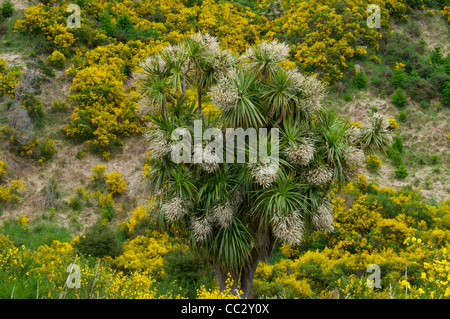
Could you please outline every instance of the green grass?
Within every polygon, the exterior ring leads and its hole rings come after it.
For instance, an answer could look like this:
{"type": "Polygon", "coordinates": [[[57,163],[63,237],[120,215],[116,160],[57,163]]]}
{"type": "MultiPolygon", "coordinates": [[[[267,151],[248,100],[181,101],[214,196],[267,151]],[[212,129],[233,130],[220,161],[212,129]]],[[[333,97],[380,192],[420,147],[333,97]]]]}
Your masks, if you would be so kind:
{"type": "Polygon", "coordinates": [[[36,221],[27,227],[17,224],[14,219],[9,219],[3,223],[3,224],[0,228],[0,234],[8,235],[10,239],[19,245],[24,245],[32,251],[36,250],[40,245],[49,244],[54,240],[65,242],[71,241],[72,237],[68,230],[66,228],[47,221],[36,221]]]}

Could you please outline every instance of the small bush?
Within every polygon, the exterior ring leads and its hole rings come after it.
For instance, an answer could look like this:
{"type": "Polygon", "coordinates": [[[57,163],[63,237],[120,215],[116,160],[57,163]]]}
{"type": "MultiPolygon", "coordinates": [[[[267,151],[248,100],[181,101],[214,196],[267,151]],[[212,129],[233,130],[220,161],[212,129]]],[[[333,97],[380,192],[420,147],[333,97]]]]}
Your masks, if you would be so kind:
{"type": "Polygon", "coordinates": [[[399,112],[398,119],[402,122],[404,122],[407,118],[407,113],[403,110],[399,112]]]}
{"type": "Polygon", "coordinates": [[[394,164],[394,165],[399,166],[403,164],[403,158],[401,153],[397,150],[394,150],[390,152],[389,151],[388,155],[390,159],[391,159],[394,164]]]}
{"type": "Polygon", "coordinates": [[[79,243],[75,247],[80,253],[86,256],[90,255],[94,257],[101,258],[106,256],[115,257],[121,254],[123,248],[116,238],[114,231],[108,226],[97,223],[87,230],[84,237],[81,238],[79,243]]]}
{"type": "Polygon", "coordinates": [[[14,13],[14,4],[8,0],[3,2],[0,10],[3,17],[7,18],[11,17],[14,13]]]}
{"type": "Polygon", "coordinates": [[[382,162],[378,156],[374,154],[375,155],[369,155],[367,159],[366,160],[366,166],[369,171],[374,172],[378,171],[382,163],[382,162]]]}
{"type": "Polygon", "coordinates": [[[44,142],[39,144],[39,148],[41,152],[41,156],[40,161],[46,161],[51,159],[52,158],[53,158],[55,150],[54,144],[54,140],[47,138],[44,142]]]}
{"type": "Polygon", "coordinates": [[[365,89],[367,85],[367,80],[366,76],[363,71],[358,71],[353,80],[353,84],[356,88],[361,89],[365,89]]]}
{"type": "Polygon", "coordinates": [[[403,91],[401,88],[397,88],[394,92],[392,99],[393,104],[398,107],[402,107],[406,106],[407,102],[407,98],[406,97],[403,93],[403,91]]]}
{"type": "Polygon", "coordinates": [[[392,147],[394,151],[398,151],[399,153],[403,153],[404,146],[401,138],[398,134],[396,135],[395,135],[393,139],[393,143],[392,147]]]}
{"type": "Polygon", "coordinates": [[[105,165],[95,165],[93,169],[90,170],[94,173],[90,178],[93,181],[104,180],[105,177],[106,167],[105,165]]]}
{"type": "Polygon", "coordinates": [[[109,186],[111,193],[115,194],[119,194],[125,191],[127,186],[125,181],[122,177],[122,173],[120,172],[115,171],[106,175],[106,182],[109,186]]]}
{"type": "Polygon", "coordinates": [[[67,109],[67,106],[65,101],[62,101],[55,99],[51,108],[51,111],[54,112],[54,113],[63,111],[67,109]]]}
{"type": "Polygon", "coordinates": [[[70,198],[69,205],[72,209],[72,210],[76,211],[80,211],[81,207],[82,207],[81,198],[77,197],[78,196],[74,196],[70,198]]]}
{"type": "Polygon", "coordinates": [[[435,65],[439,65],[444,63],[444,59],[442,54],[441,49],[440,47],[435,47],[431,53],[430,56],[430,62],[435,65]]]}
{"type": "Polygon", "coordinates": [[[36,97],[32,95],[28,94],[23,94],[21,103],[22,107],[26,109],[28,113],[28,114],[33,121],[36,121],[42,119],[45,114],[43,107],[42,101],[41,101],[36,97]]]}
{"type": "Polygon", "coordinates": [[[403,87],[403,84],[406,78],[406,76],[405,72],[401,69],[395,69],[392,78],[390,79],[392,84],[393,84],[394,88],[398,88],[403,87]]]}
{"type": "Polygon", "coordinates": [[[405,165],[399,165],[397,169],[394,172],[396,177],[402,179],[403,179],[409,176],[408,170],[407,169],[405,165]]]}
{"type": "Polygon", "coordinates": [[[433,154],[430,156],[431,162],[431,164],[434,165],[438,164],[440,162],[440,158],[439,154],[433,154]]]}
{"type": "Polygon", "coordinates": [[[2,178],[6,177],[7,173],[7,166],[4,162],[0,160],[0,180],[1,182],[2,178]]]}
{"type": "Polygon", "coordinates": [[[55,50],[52,54],[47,57],[47,60],[49,64],[57,68],[63,68],[65,64],[66,58],[64,55],[64,54],[57,50],[55,50]]]}
{"type": "Polygon", "coordinates": [[[106,221],[111,221],[114,215],[115,211],[113,206],[108,204],[102,208],[101,219],[108,220],[106,221]]]}

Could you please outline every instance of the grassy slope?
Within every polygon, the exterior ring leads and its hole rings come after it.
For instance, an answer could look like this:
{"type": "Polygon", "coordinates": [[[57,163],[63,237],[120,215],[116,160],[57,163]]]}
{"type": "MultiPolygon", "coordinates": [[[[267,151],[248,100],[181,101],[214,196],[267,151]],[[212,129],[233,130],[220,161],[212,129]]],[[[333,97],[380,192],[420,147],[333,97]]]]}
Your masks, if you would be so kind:
{"type": "MultiPolygon", "coordinates": [[[[40,137],[49,137],[55,140],[56,154],[54,159],[41,166],[35,161],[15,156],[8,151],[8,141],[0,139],[1,158],[10,166],[9,180],[22,178],[27,188],[26,192],[17,205],[4,211],[0,220],[25,214],[31,219],[39,219],[44,211],[40,202],[40,191],[46,181],[53,177],[57,180],[61,190],[60,207],[53,218],[55,222],[70,228],[73,232],[80,232],[84,226],[90,225],[99,218],[95,206],[84,207],[81,213],[75,214],[67,204],[69,200],[75,193],[75,187],[88,185],[92,167],[97,164],[104,164],[98,156],[89,154],[81,159],[76,159],[77,152],[83,149],[83,145],[76,145],[65,139],[62,129],[70,117],[71,111],[52,113],[49,109],[54,98],[65,99],[69,91],[70,84],[63,71],[59,71],[53,79],[42,85],[42,98],[47,114],[46,125],[37,132],[40,137]]],[[[446,134],[450,131],[449,126],[450,110],[432,108],[424,109],[414,103],[407,105],[408,118],[399,130],[405,145],[405,162],[411,174],[406,180],[398,180],[393,175],[394,167],[388,158],[384,159],[380,172],[376,174],[366,173],[370,180],[376,180],[383,186],[393,186],[400,187],[409,185],[420,186],[426,199],[440,201],[448,198],[450,190],[447,182],[449,178],[449,168],[448,144],[446,134]],[[439,154],[441,160],[436,164],[431,164],[430,154],[439,154]]],[[[328,102],[344,115],[348,115],[354,120],[362,120],[371,106],[377,106],[379,110],[396,118],[399,111],[391,102],[390,96],[380,97],[370,86],[366,91],[346,90],[339,93],[332,87],[328,102]],[[350,102],[345,102],[344,94],[350,94],[354,99],[350,102]]],[[[107,171],[120,170],[129,184],[142,172],[142,161],[145,155],[145,145],[142,137],[133,137],[126,140],[122,152],[114,156],[106,165],[107,171]]],[[[449,53],[449,36],[447,27],[442,19],[420,16],[413,17],[422,27],[422,35],[427,41],[429,50],[438,44],[442,46],[444,53],[449,53]]],[[[10,33],[1,38],[0,58],[8,58],[12,63],[24,65],[30,43],[24,43],[19,35],[10,33]],[[14,43],[7,48],[2,44],[8,39],[14,43]]],[[[117,222],[128,215],[136,205],[141,204],[146,196],[145,192],[132,195],[127,194],[116,199],[117,209],[121,206],[126,209],[114,220],[117,222]]],[[[361,64],[365,69],[376,68],[373,64],[361,64]]],[[[404,25],[394,27],[399,32],[403,32],[404,25]]],[[[20,11],[13,19],[22,14],[20,11]]],[[[4,105],[0,104],[2,111],[4,105]]],[[[9,24],[14,24],[12,19],[9,24]]]]}

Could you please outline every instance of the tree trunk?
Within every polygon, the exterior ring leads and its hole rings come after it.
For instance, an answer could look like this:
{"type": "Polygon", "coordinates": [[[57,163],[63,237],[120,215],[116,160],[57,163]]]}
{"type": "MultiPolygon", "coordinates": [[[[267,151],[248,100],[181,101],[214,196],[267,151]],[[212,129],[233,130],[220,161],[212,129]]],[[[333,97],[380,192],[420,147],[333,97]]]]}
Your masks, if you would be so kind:
{"type": "Polygon", "coordinates": [[[238,294],[239,274],[237,271],[233,270],[225,270],[220,267],[221,266],[212,265],[213,268],[215,273],[220,293],[221,292],[222,292],[229,288],[231,292],[234,296],[238,294]],[[227,279],[231,276],[232,283],[231,287],[228,287],[227,286],[227,279]]]}
{"type": "Polygon", "coordinates": [[[244,296],[243,297],[247,299],[251,290],[254,277],[258,264],[260,260],[260,256],[255,248],[253,248],[252,253],[251,259],[247,265],[243,267],[242,271],[241,272],[241,289],[243,292],[244,296]]]}
{"type": "Polygon", "coordinates": [[[202,105],[202,99],[201,101],[202,95],[202,91],[200,90],[198,90],[198,113],[199,117],[201,117],[202,105]]]}
{"type": "Polygon", "coordinates": [[[226,281],[230,274],[233,281],[231,288],[231,293],[236,296],[238,292],[238,285],[240,280],[240,289],[243,293],[243,298],[248,298],[252,287],[254,277],[259,261],[262,260],[266,261],[271,258],[275,244],[275,240],[270,229],[266,228],[266,229],[261,228],[257,230],[255,238],[255,245],[252,249],[250,258],[246,265],[245,265],[240,269],[240,273],[232,270],[224,270],[217,265],[211,264],[214,270],[218,284],[219,289],[222,293],[227,287],[226,281]]]}

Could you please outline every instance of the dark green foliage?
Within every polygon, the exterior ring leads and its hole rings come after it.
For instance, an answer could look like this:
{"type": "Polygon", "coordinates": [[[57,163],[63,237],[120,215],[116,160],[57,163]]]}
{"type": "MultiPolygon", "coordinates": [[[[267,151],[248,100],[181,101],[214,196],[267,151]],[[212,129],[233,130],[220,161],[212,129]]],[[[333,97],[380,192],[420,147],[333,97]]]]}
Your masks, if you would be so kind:
{"type": "Polygon", "coordinates": [[[106,35],[111,36],[112,36],[115,30],[115,26],[112,24],[111,19],[111,15],[108,13],[104,13],[100,18],[100,28],[104,31],[106,35]]]}
{"type": "Polygon", "coordinates": [[[391,80],[391,82],[395,89],[396,88],[403,87],[403,84],[405,80],[407,77],[405,73],[402,69],[395,69],[393,75],[390,80],[391,80]]]}
{"type": "Polygon", "coordinates": [[[399,135],[395,135],[393,141],[393,143],[392,147],[394,151],[398,151],[399,153],[403,153],[403,148],[404,148],[402,139],[401,138],[399,135]]]}
{"type": "Polygon", "coordinates": [[[367,86],[367,79],[365,73],[362,71],[358,71],[353,80],[353,84],[356,88],[361,89],[365,89],[367,86]]]}
{"type": "Polygon", "coordinates": [[[123,250],[122,244],[117,240],[115,232],[109,226],[99,223],[95,223],[92,227],[88,229],[85,235],[75,247],[80,253],[87,256],[89,255],[100,258],[107,256],[115,257],[121,254],[123,250]]]}
{"type": "Polygon", "coordinates": [[[200,259],[196,258],[191,251],[184,251],[181,249],[177,249],[165,255],[164,264],[164,270],[167,274],[166,280],[170,282],[176,281],[178,285],[184,288],[183,292],[187,298],[196,298],[196,292],[200,287],[201,280],[207,270],[206,265],[200,259]]]}
{"type": "Polygon", "coordinates": [[[81,199],[78,197],[73,197],[70,201],[70,203],[69,204],[72,209],[72,210],[76,211],[80,211],[80,210],[82,206],[81,199]]]}
{"type": "Polygon", "coordinates": [[[403,179],[409,176],[408,170],[407,169],[405,165],[400,165],[394,172],[396,177],[402,179],[403,179]]]}
{"type": "Polygon", "coordinates": [[[394,92],[392,99],[393,104],[398,107],[405,107],[407,103],[407,99],[405,95],[404,96],[403,91],[401,88],[397,88],[394,92]]]}
{"type": "Polygon", "coordinates": [[[110,205],[106,205],[106,206],[102,208],[101,218],[110,221],[113,217],[115,212],[113,207],[110,205]]]}
{"type": "Polygon", "coordinates": [[[446,81],[440,88],[440,92],[442,95],[442,97],[441,102],[446,105],[449,106],[450,106],[450,81],[446,81]]]}
{"type": "Polygon", "coordinates": [[[14,4],[8,0],[3,2],[0,10],[3,17],[7,18],[11,17],[14,13],[14,4]]]}
{"type": "Polygon", "coordinates": [[[430,61],[434,64],[439,65],[444,63],[444,59],[442,54],[441,52],[441,48],[439,47],[435,47],[430,55],[430,61]]]}
{"type": "Polygon", "coordinates": [[[399,151],[395,150],[396,151],[389,152],[388,155],[389,157],[396,166],[402,165],[403,164],[403,160],[402,155],[399,151]]]}
{"type": "Polygon", "coordinates": [[[130,18],[127,14],[123,14],[118,20],[117,27],[122,29],[126,31],[130,31],[130,30],[134,29],[134,25],[132,23],[130,18]]]}
{"type": "Polygon", "coordinates": [[[403,110],[399,112],[398,119],[402,122],[404,122],[407,118],[407,113],[403,110]]]}

